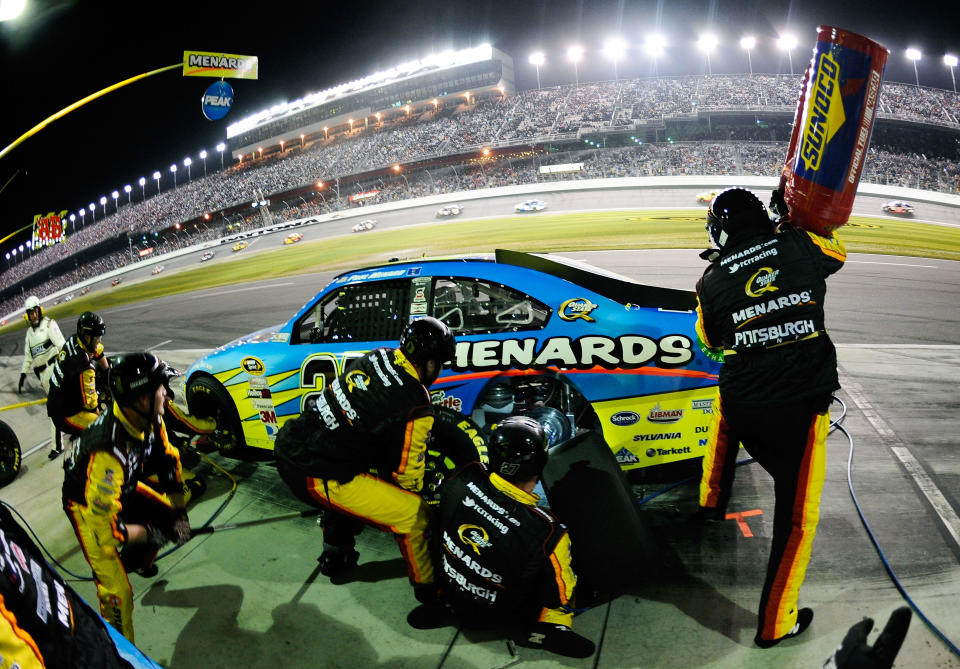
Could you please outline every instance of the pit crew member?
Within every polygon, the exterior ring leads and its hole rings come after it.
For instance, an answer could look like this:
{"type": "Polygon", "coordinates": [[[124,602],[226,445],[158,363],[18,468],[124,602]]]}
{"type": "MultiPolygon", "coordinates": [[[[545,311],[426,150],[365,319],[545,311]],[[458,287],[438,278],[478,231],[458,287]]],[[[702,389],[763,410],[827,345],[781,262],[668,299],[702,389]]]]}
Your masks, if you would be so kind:
{"type": "Polygon", "coordinates": [[[277,437],[275,449],[280,475],[298,498],[311,505],[324,508],[324,550],[319,559],[322,574],[331,576],[343,573],[357,564],[359,555],[355,549],[355,538],[365,523],[394,533],[407,566],[408,574],[418,601],[435,599],[434,572],[425,535],[431,518],[430,508],[420,495],[423,481],[426,441],[435,420],[428,388],[439,375],[442,365],[453,358],[456,341],[447,326],[437,319],[425,317],[409,323],[401,335],[398,349],[379,348],[356,360],[317,396],[317,408],[285,423],[277,437]]]}
{"type": "Polygon", "coordinates": [[[536,506],[539,498],[533,491],[547,459],[547,437],[540,423],[528,416],[512,416],[496,424],[489,442],[490,472],[479,462],[467,464],[443,486],[438,509],[438,582],[441,594],[440,601],[419,606],[408,617],[408,624],[419,629],[438,627],[455,621],[469,627],[498,628],[518,637],[521,643],[571,657],[588,657],[594,653],[594,643],[571,630],[573,614],[566,606],[572,602],[577,579],[571,568],[571,543],[566,529],[550,511],[536,506]]]}
{"type": "MultiPolygon", "coordinates": [[[[25,317],[29,325],[25,334],[24,355],[18,386],[18,393],[22,393],[27,373],[32,370],[37,377],[45,394],[48,394],[52,368],[52,363],[65,341],[56,321],[44,315],[39,299],[35,296],[29,296],[25,302],[25,317]]],[[[56,427],[51,422],[51,439],[55,449],[60,440],[56,427]]]]}
{"type": "Polygon", "coordinates": [[[724,362],[719,374],[720,401],[714,409],[727,424],[730,444],[740,443],[774,479],[776,491],[772,545],[758,612],[756,644],[764,649],[803,632],[813,619],[813,611],[797,604],[819,518],[819,504],[825,470],[825,443],[829,427],[830,393],[839,388],[836,353],[825,327],[824,302],[827,277],[841,268],[846,258],[845,246],[836,237],[826,238],[791,225],[780,193],[774,196],[777,212],[783,215],[779,229],[773,230],[766,208],[753,193],[740,187],[721,191],[708,210],[706,227],[717,252],[697,284],[698,306],[697,335],[708,348],[723,348],[724,362]]]}
{"type": "Polygon", "coordinates": [[[147,577],[157,573],[153,561],[160,547],[169,541],[184,544],[191,535],[184,503],[179,453],[168,443],[162,419],[166,396],[165,379],[159,358],[143,351],[119,356],[109,371],[109,385],[113,400],[106,412],[82,432],[66,462],[62,496],[64,509],[78,538],[82,550],[93,571],[102,615],[128,639],[134,642],[133,597],[126,573],[136,571],[147,577]],[[160,477],[156,488],[145,485],[143,480],[154,472],[160,477]]]}
{"type": "MultiPolygon", "coordinates": [[[[53,362],[47,402],[47,414],[60,433],[76,437],[99,416],[99,395],[96,384],[96,366],[108,366],[101,339],[105,332],[105,323],[101,316],[87,310],[78,319],[76,333],[66,342],[53,362]]],[[[52,460],[62,452],[62,445],[59,441],[54,444],[49,456],[52,460]]]]}

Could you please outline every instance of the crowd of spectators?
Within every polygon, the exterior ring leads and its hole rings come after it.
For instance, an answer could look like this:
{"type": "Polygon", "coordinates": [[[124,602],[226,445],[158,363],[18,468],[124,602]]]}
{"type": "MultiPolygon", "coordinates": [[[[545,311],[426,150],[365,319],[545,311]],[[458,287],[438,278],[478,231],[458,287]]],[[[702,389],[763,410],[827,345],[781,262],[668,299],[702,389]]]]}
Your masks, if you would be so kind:
{"type": "MultiPolygon", "coordinates": [[[[574,138],[586,128],[619,128],[716,109],[794,109],[800,77],[757,75],[648,79],[561,86],[484,99],[477,102],[415,111],[398,121],[357,123],[351,130],[259,158],[247,157],[234,166],[180,182],[176,188],[161,190],[150,181],[125,204],[122,198],[72,223],[65,242],[39,250],[30,257],[2,269],[3,283],[10,286],[103,240],[128,234],[135,239],[199,217],[302,188],[319,181],[336,185],[318,200],[285,201],[271,207],[275,216],[288,219],[349,207],[348,192],[340,192],[339,178],[427,159],[464,154],[482,146],[514,146],[574,138]]],[[[550,155],[549,162],[562,162],[581,155],[584,171],[561,178],[597,178],[691,174],[775,175],[787,151],[785,142],[700,142],[657,143],[550,155]]],[[[466,158],[459,166],[404,172],[404,178],[379,179],[379,201],[544,180],[537,168],[549,159],[536,155],[486,163],[466,158]]],[[[895,153],[872,146],[862,181],[957,192],[958,161],[913,153],[895,153]]],[[[960,118],[960,97],[947,91],[887,82],[881,92],[880,115],[922,123],[956,127],[960,118]]],[[[116,253],[75,270],[80,277],[129,262],[131,254],[116,253]]],[[[191,234],[165,235],[159,242],[164,250],[195,242],[196,228],[191,234]]],[[[42,291],[48,293],[75,279],[73,271],[42,291]]],[[[748,139],[761,135],[756,128],[743,128],[737,137],[748,139]]],[[[203,234],[221,234],[222,224],[204,226],[203,234]]],[[[367,188],[364,184],[352,184],[351,189],[367,188]]]]}

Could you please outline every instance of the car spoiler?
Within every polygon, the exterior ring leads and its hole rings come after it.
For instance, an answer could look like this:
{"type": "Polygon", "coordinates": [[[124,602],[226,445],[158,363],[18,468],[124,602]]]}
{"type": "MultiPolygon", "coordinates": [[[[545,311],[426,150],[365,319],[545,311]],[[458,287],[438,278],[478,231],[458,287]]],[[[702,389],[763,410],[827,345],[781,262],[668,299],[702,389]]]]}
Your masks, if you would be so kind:
{"type": "Polygon", "coordinates": [[[697,308],[696,292],[647,285],[593,272],[587,269],[559,262],[540,255],[501,249],[496,249],[496,262],[537,270],[577,284],[620,303],[674,311],[691,311],[697,308]]]}

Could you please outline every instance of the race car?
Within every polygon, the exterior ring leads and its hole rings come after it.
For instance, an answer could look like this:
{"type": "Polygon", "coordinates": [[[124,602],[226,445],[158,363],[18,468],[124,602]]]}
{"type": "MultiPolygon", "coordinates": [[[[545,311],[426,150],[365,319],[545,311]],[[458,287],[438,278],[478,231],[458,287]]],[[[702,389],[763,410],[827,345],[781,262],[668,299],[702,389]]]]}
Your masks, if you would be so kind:
{"type": "Polygon", "coordinates": [[[84,295],[90,291],[91,289],[91,287],[90,286],[86,286],[80,290],[80,295],[84,295]]]}
{"type": "Polygon", "coordinates": [[[246,248],[250,243],[246,241],[239,241],[234,245],[232,251],[236,252],[240,251],[246,248]]]}
{"type": "Polygon", "coordinates": [[[284,240],[283,244],[287,245],[299,242],[303,237],[302,233],[294,232],[288,235],[284,240]]]}
{"type": "Polygon", "coordinates": [[[456,216],[463,212],[463,207],[459,204],[449,204],[436,211],[436,217],[441,218],[456,216]]]}
{"type": "Polygon", "coordinates": [[[366,219],[359,222],[352,227],[352,231],[353,233],[371,230],[376,226],[376,221],[372,219],[366,219]]]}
{"type": "Polygon", "coordinates": [[[112,286],[116,286],[120,283],[122,279],[118,275],[112,282],[112,286]]]}
{"type": "Polygon", "coordinates": [[[72,293],[67,295],[64,298],[64,302],[68,302],[73,300],[74,298],[74,294],[72,293]]]}
{"type": "Polygon", "coordinates": [[[215,252],[211,250],[212,251],[206,251],[201,257],[201,262],[203,262],[207,261],[211,259],[215,256],[215,252]]]}
{"type": "Polygon", "coordinates": [[[905,201],[899,200],[893,200],[882,204],[882,210],[883,212],[895,215],[906,216],[912,216],[914,212],[913,205],[905,201]]]}
{"type": "Polygon", "coordinates": [[[623,468],[630,469],[703,456],[720,366],[698,349],[695,330],[696,300],[693,292],[643,285],[594,267],[558,256],[498,250],[496,254],[452,259],[418,259],[360,269],[337,276],[285,323],[264,328],[220,347],[195,362],[187,372],[186,397],[192,414],[217,418],[218,428],[231,437],[223,452],[240,454],[246,449],[271,449],[279,428],[315,400],[322,388],[352,360],[378,347],[395,346],[406,322],[429,314],[445,322],[457,337],[456,356],[430,388],[434,404],[462,413],[484,431],[505,415],[530,414],[545,424],[558,442],[584,430],[598,430],[623,468]]]}
{"type": "Polygon", "coordinates": [[[697,194],[696,199],[697,204],[711,204],[714,199],[721,191],[719,190],[709,190],[697,194]]]}
{"type": "Polygon", "coordinates": [[[156,265],[151,272],[152,275],[157,275],[164,271],[165,267],[164,265],[156,265]]]}
{"type": "Polygon", "coordinates": [[[545,201],[534,199],[528,200],[514,206],[515,211],[520,213],[541,211],[545,209],[547,205],[545,201]]]}

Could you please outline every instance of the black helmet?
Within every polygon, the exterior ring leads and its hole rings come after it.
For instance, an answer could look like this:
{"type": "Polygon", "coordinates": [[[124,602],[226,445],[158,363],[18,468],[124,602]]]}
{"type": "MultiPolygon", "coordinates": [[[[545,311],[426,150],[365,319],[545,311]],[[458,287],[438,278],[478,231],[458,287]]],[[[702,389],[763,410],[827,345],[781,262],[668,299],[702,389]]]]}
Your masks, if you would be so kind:
{"type": "Polygon", "coordinates": [[[117,356],[109,370],[109,385],[112,397],[119,404],[123,406],[132,406],[142,394],[153,395],[158,387],[166,385],[167,379],[162,368],[162,363],[154,354],[147,352],[136,352],[117,356]]]}
{"type": "Polygon", "coordinates": [[[491,438],[488,443],[491,470],[510,481],[524,480],[540,474],[546,462],[548,445],[546,433],[539,422],[527,416],[513,416],[505,419],[494,426],[491,438]]]}
{"type": "Polygon", "coordinates": [[[163,383],[171,400],[175,396],[171,386],[171,380],[182,375],[182,372],[178,369],[171,366],[163,360],[160,360],[160,373],[163,377],[164,381],[163,383]]]}
{"type": "Polygon", "coordinates": [[[734,187],[722,191],[714,199],[707,213],[706,229],[711,241],[717,249],[723,249],[731,235],[742,231],[773,232],[773,227],[766,209],[760,200],[749,189],[734,187]]]}
{"type": "Polygon", "coordinates": [[[101,316],[93,312],[87,311],[82,313],[77,322],[77,335],[82,339],[85,335],[96,336],[103,336],[105,332],[105,323],[101,316]]]}
{"type": "MultiPolygon", "coordinates": [[[[441,366],[453,359],[455,352],[455,338],[446,324],[432,317],[423,317],[408,324],[401,335],[399,342],[399,347],[407,358],[418,367],[421,373],[425,373],[426,361],[433,360],[438,362],[437,375],[441,366]]],[[[430,379],[423,379],[424,386],[429,387],[436,377],[430,379]]]]}

